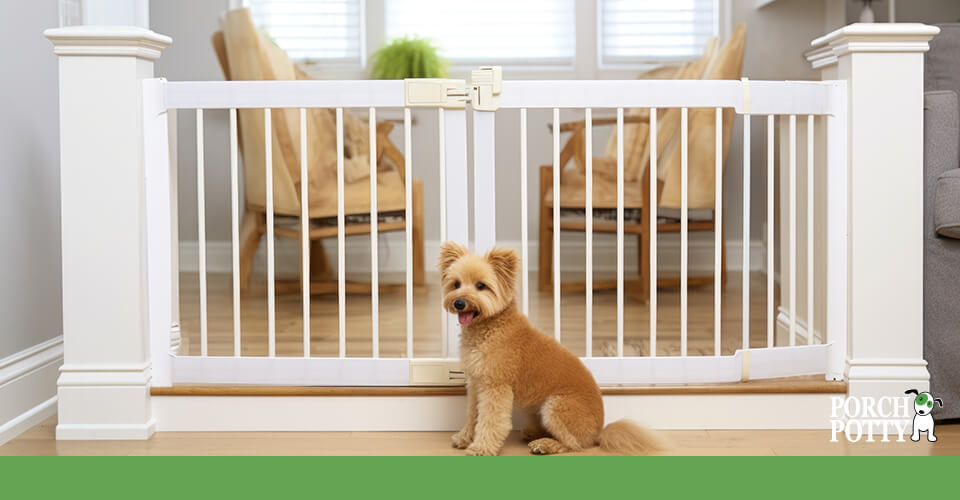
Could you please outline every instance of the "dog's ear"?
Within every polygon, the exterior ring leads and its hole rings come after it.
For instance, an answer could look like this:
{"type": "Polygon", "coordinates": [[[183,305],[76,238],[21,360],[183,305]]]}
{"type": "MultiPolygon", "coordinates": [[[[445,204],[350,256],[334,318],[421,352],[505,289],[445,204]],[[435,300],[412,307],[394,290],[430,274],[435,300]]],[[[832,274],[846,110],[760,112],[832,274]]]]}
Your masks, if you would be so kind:
{"type": "Polygon", "coordinates": [[[446,272],[446,271],[454,262],[468,253],[467,248],[453,241],[446,241],[441,246],[437,266],[442,275],[446,272]]]}
{"type": "Polygon", "coordinates": [[[503,287],[507,290],[512,290],[515,286],[516,280],[520,270],[520,259],[515,250],[506,248],[495,247],[485,254],[486,261],[491,265],[503,287]]]}
{"type": "Polygon", "coordinates": [[[905,391],[904,394],[910,394],[919,395],[919,393],[917,389],[909,389],[905,391]]]}

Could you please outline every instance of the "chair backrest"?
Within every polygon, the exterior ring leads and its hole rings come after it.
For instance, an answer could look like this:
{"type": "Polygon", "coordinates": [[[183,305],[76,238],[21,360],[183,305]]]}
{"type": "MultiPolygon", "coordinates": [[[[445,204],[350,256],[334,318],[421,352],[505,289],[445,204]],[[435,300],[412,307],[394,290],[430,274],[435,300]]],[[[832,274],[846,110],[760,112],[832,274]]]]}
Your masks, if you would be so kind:
{"type": "MultiPolygon", "coordinates": [[[[714,208],[716,174],[715,163],[715,109],[693,108],[688,111],[688,202],[690,208],[714,208]]],[[[662,160],[658,162],[658,178],[664,183],[659,205],[667,207],[680,207],[680,163],[679,110],[671,110],[676,112],[676,129],[671,131],[668,144],[662,150],[662,160]]],[[[734,30],[730,38],[717,53],[706,68],[704,78],[712,80],[737,80],[741,79],[746,35],[745,23],[741,23],[734,30]]],[[[724,161],[729,148],[735,115],[734,109],[723,109],[722,152],[724,161]]],[[[663,130],[661,125],[658,136],[663,130]]]]}
{"type": "MultiPolygon", "coordinates": [[[[289,58],[285,51],[259,33],[255,27],[249,9],[243,8],[225,12],[222,22],[223,31],[215,34],[212,41],[226,78],[230,80],[285,80],[310,79],[289,58]]],[[[274,211],[281,214],[300,215],[300,149],[299,111],[295,109],[274,109],[271,114],[274,204],[274,211]]],[[[309,109],[308,114],[308,165],[310,182],[311,214],[316,216],[314,208],[319,205],[330,208],[320,197],[332,198],[335,206],[336,188],[336,124],[333,109],[309,109]]],[[[264,111],[256,109],[240,109],[238,113],[239,143],[243,161],[245,198],[248,207],[262,212],[266,207],[265,172],[264,111]]],[[[345,182],[351,183],[369,176],[368,130],[365,124],[346,111],[344,117],[344,152],[345,182]]],[[[321,210],[325,216],[329,210],[321,210]]]]}

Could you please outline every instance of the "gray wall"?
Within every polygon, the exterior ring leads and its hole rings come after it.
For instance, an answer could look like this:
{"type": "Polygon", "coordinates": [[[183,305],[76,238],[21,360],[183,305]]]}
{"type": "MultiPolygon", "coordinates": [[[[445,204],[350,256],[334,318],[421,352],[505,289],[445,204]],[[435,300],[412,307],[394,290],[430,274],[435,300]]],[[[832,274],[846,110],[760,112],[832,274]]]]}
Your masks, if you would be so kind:
{"type": "Polygon", "coordinates": [[[0,259],[4,266],[0,276],[0,359],[61,334],[61,286],[59,176],[59,138],[57,64],[52,45],[41,35],[44,29],[58,26],[57,0],[39,0],[29,2],[0,1],[0,47],[4,48],[2,59],[4,67],[0,81],[0,108],[4,114],[0,122],[0,156],[3,162],[0,172],[0,259]]]}

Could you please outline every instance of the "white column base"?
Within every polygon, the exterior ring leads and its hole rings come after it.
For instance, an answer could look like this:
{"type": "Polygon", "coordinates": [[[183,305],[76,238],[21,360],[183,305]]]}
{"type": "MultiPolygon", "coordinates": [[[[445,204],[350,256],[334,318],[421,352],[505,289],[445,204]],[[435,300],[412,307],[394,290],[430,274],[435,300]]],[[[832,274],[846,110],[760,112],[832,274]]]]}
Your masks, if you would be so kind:
{"type": "Polygon", "coordinates": [[[845,372],[848,382],[848,397],[899,397],[904,396],[904,391],[911,389],[916,389],[921,392],[929,390],[929,374],[926,361],[922,359],[857,358],[847,360],[845,372]]]}
{"type": "Polygon", "coordinates": [[[58,402],[59,412],[56,436],[58,440],[147,439],[157,430],[150,403],[150,363],[136,365],[87,366],[63,365],[58,383],[58,402]]]}

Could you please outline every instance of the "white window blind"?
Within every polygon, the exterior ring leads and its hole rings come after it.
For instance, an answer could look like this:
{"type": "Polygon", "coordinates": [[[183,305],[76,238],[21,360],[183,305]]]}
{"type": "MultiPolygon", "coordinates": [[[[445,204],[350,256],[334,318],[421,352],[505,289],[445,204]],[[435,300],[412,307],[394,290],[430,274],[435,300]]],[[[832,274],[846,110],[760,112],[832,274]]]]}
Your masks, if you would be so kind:
{"type": "Polygon", "coordinates": [[[362,65],[364,55],[363,0],[245,0],[245,5],[250,8],[255,26],[270,37],[294,60],[347,65],[362,65]]]}
{"type": "Polygon", "coordinates": [[[441,56],[456,64],[468,65],[477,64],[538,65],[572,65],[576,49],[575,9],[574,0],[386,0],[385,25],[387,41],[403,36],[417,36],[433,40],[440,50],[441,56]]]}
{"type": "Polygon", "coordinates": [[[665,61],[691,59],[701,55],[707,40],[718,33],[718,0],[599,0],[599,25],[598,40],[601,65],[638,64],[665,61]]]}

